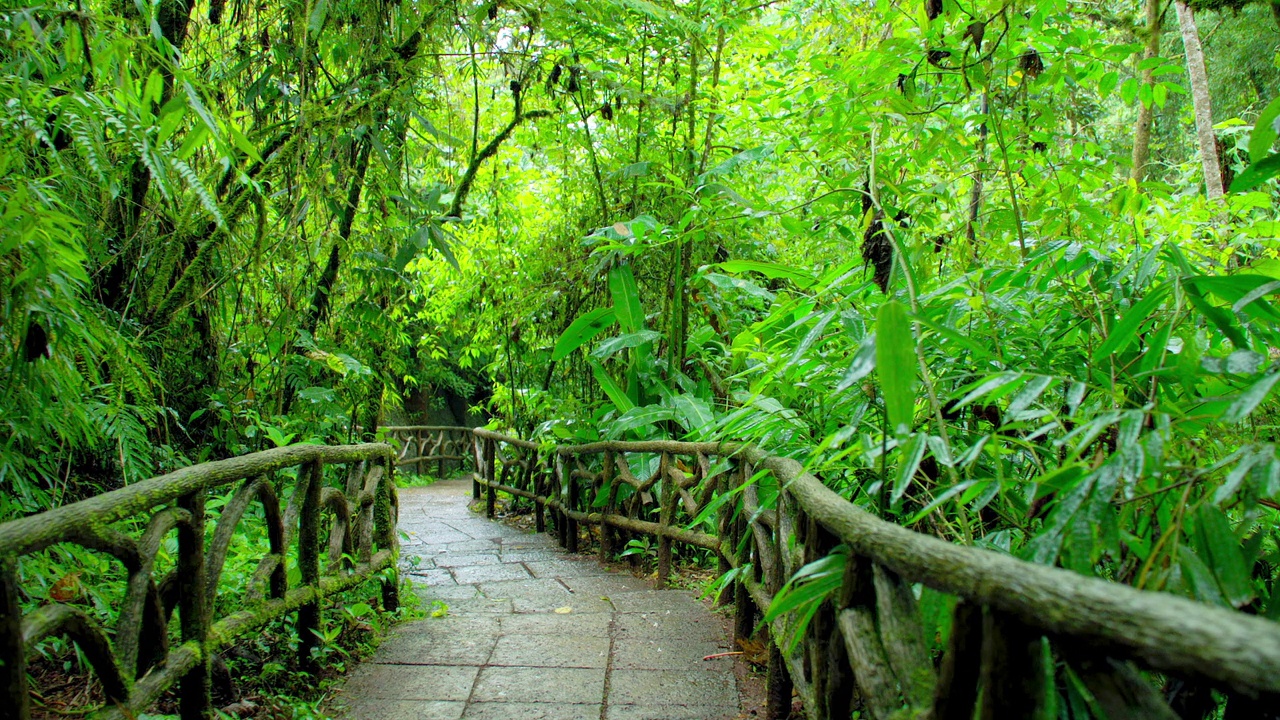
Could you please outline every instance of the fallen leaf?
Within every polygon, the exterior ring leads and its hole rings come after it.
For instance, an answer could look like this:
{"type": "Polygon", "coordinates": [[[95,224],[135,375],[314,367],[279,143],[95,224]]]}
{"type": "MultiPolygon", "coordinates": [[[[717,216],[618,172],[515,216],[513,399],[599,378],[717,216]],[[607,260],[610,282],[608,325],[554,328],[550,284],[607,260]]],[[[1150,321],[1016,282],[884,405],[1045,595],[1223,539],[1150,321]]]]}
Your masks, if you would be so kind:
{"type": "Polygon", "coordinates": [[[554,612],[558,614],[568,614],[572,612],[572,607],[568,606],[563,607],[555,608],[554,612]]]}

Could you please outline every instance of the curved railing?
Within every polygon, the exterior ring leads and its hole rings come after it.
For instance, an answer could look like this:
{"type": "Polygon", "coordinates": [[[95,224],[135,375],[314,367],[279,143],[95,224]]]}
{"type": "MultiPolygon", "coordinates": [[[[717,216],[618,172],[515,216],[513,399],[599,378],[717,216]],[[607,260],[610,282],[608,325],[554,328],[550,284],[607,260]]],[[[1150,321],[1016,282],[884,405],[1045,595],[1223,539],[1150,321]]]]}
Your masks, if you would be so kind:
{"type": "Polygon", "coordinates": [[[243,634],[295,609],[302,663],[310,663],[320,621],[321,600],[380,575],[384,609],[397,608],[397,496],[393,479],[395,450],[387,443],[343,446],[296,445],[193,466],[56,509],[0,525],[0,717],[24,720],[30,717],[26,658],[40,642],[52,636],[66,636],[78,645],[102,683],[108,706],[95,717],[134,717],[177,683],[182,718],[204,718],[210,715],[210,663],[213,653],[243,634]],[[113,632],[109,633],[80,607],[53,601],[22,613],[23,589],[18,571],[20,558],[59,543],[72,543],[115,557],[128,572],[124,596],[113,632]],[[255,501],[262,506],[269,546],[248,586],[233,588],[246,599],[224,617],[213,618],[223,566],[236,530],[255,501]],[[206,501],[211,491],[240,483],[219,514],[208,543],[206,501]],[[177,532],[176,568],[159,578],[153,569],[164,539],[177,532]],[[135,518],[150,516],[138,538],[120,528],[135,518]],[[287,564],[294,557],[301,577],[298,587],[289,588],[287,564]],[[180,645],[170,648],[170,620],[177,609],[180,645]],[[346,465],[345,474],[332,473],[336,482],[327,484],[325,468],[346,465]],[[291,486],[293,490],[283,511],[279,498],[291,486]],[[322,528],[326,516],[330,518],[325,549],[322,528]],[[297,467],[296,480],[280,471],[297,467]],[[321,554],[329,557],[322,574],[321,554]],[[296,542],[296,556],[288,550],[296,542]]]}
{"type": "Polygon", "coordinates": [[[380,429],[398,447],[396,463],[398,467],[411,467],[421,473],[424,464],[435,463],[436,477],[443,477],[450,467],[463,468],[469,457],[472,441],[472,428],[449,426],[411,425],[407,426],[385,426],[380,429]]]}
{"type": "Polygon", "coordinates": [[[742,640],[762,631],[768,641],[768,718],[788,717],[794,686],[813,719],[848,718],[855,708],[872,718],[930,717],[936,720],[983,718],[1031,718],[1044,708],[1056,674],[1047,661],[1067,666],[1108,718],[1177,718],[1141,668],[1216,689],[1229,697],[1228,717],[1257,717],[1280,702],[1280,623],[1024,561],[994,551],[952,544],[878,519],[837,495],[794,460],[772,456],[750,445],[664,441],[595,443],[549,448],[480,429],[475,430],[475,495],[484,487],[490,515],[497,490],[533,501],[539,531],[550,524],[569,551],[593,539],[603,556],[621,549],[628,539],[644,534],[657,539],[658,582],[664,583],[670,571],[673,542],[712,551],[734,580],[719,600],[736,608],[735,634],[742,640]],[[843,560],[843,577],[795,640],[798,612],[760,623],[762,613],[801,567],[835,553],[843,560]],[[948,646],[938,663],[930,658],[913,587],[916,583],[956,597],[948,646]],[[715,535],[699,529],[714,518],[715,535]]]}

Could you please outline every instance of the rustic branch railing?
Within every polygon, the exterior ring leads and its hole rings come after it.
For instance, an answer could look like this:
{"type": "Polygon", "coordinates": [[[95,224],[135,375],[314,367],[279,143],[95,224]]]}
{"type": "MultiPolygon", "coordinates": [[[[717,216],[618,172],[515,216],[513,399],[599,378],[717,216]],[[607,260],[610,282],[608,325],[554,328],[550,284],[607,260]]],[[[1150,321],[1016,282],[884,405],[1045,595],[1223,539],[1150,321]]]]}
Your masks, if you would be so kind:
{"type": "Polygon", "coordinates": [[[768,717],[783,718],[789,714],[793,686],[815,720],[846,719],[855,708],[872,718],[930,717],[936,720],[983,718],[1032,718],[1042,708],[1059,677],[1048,660],[1070,668],[1109,719],[1178,717],[1139,667],[1215,688],[1229,696],[1228,718],[1252,718],[1280,703],[1280,625],[1264,619],[1023,561],[989,550],[959,546],[882,521],[841,498],[794,460],[771,456],[751,445],[664,441],[595,443],[547,448],[478,428],[474,432],[474,496],[484,488],[489,515],[494,514],[496,490],[533,502],[539,532],[550,523],[566,549],[579,551],[583,525],[597,526],[601,556],[620,550],[628,537],[645,533],[657,539],[658,583],[664,584],[670,574],[673,542],[713,551],[723,571],[739,570],[719,601],[736,605],[735,635],[741,639],[762,631],[768,644],[768,717]],[[837,551],[844,557],[841,588],[821,603],[798,642],[788,642],[798,623],[788,615],[760,624],[761,613],[799,568],[837,551]],[[914,583],[957,597],[948,647],[936,663],[924,639],[914,583]],[[717,535],[698,529],[713,517],[717,535]]]}
{"type": "Polygon", "coordinates": [[[394,449],[385,443],[344,446],[297,445],[194,466],[36,515],[0,525],[0,717],[25,720],[31,716],[26,658],[43,639],[63,634],[79,646],[102,683],[108,706],[92,717],[108,718],[133,717],[146,709],[176,682],[183,720],[210,717],[210,662],[213,654],[236,638],[295,609],[302,663],[309,664],[317,642],[322,600],[381,574],[384,609],[397,608],[397,496],[394,483],[394,449]],[[18,559],[59,543],[72,543],[116,557],[128,573],[115,631],[110,634],[80,607],[51,601],[24,615],[18,559]],[[245,599],[236,611],[214,619],[221,574],[233,536],[253,502],[262,504],[270,552],[262,558],[248,588],[235,588],[245,599]],[[211,491],[240,482],[239,487],[224,506],[207,544],[206,501],[211,491]],[[153,571],[163,540],[175,530],[178,542],[176,568],[158,579],[153,571]],[[138,540],[118,528],[121,522],[151,514],[138,540]],[[288,587],[289,548],[296,539],[300,585],[288,587]],[[325,485],[325,467],[347,465],[341,488],[325,485]],[[322,520],[330,514],[326,572],[321,573],[322,520]],[[169,625],[176,608],[180,627],[180,645],[169,647],[169,625]],[[287,483],[294,487],[286,507],[281,511],[280,498],[287,483]],[[297,467],[296,481],[279,471],[297,467]]]}
{"type": "Polygon", "coordinates": [[[423,464],[435,462],[436,477],[443,477],[450,465],[461,469],[469,458],[472,440],[472,429],[464,427],[415,425],[411,426],[386,426],[382,428],[390,440],[399,447],[396,462],[397,467],[412,467],[421,473],[423,464]]]}

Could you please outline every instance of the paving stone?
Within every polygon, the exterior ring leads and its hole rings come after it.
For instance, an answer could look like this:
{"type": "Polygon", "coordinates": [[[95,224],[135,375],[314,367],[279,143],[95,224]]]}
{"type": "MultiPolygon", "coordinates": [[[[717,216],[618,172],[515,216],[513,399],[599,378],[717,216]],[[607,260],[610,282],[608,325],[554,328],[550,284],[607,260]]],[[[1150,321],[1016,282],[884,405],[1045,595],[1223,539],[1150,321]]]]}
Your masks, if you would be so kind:
{"type": "Polygon", "coordinates": [[[605,720],[731,720],[740,716],[736,708],[729,709],[724,706],[682,705],[609,705],[604,716],[605,720]]]}
{"type": "Polygon", "coordinates": [[[632,592],[652,590],[650,581],[624,573],[606,572],[605,574],[570,578],[562,578],[567,586],[576,593],[607,596],[612,599],[625,592],[632,592]]]}
{"type": "Polygon", "coordinates": [[[568,668],[605,668],[608,661],[611,640],[606,636],[592,636],[581,633],[570,633],[553,635],[506,635],[498,639],[487,663],[492,666],[547,667],[568,668]]]}
{"type": "Polygon", "coordinates": [[[729,642],[693,642],[686,639],[672,636],[656,638],[623,638],[615,640],[612,662],[613,669],[687,670],[691,672],[732,672],[732,659],[705,661],[701,658],[729,650],[729,642]]]}
{"type": "Polygon", "coordinates": [[[705,606],[688,592],[679,590],[650,590],[623,594],[612,598],[618,611],[623,613],[674,614],[695,614],[707,610],[705,606]]]}
{"type": "Polygon", "coordinates": [[[453,569],[453,575],[457,583],[489,583],[497,581],[527,579],[531,577],[524,567],[518,564],[496,564],[498,565],[484,566],[461,567],[453,569]]]}
{"type": "Polygon", "coordinates": [[[471,666],[429,666],[374,664],[366,664],[356,669],[344,687],[344,695],[364,701],[370,699],[401,700],[434,700],[467,701],[480,668],[471,666]]]}
{"type": "Polygon", "coordinates": [[[484,597],[479,592],[478,586],[470,584],[462,585],[438,585],[430,586],[419,593],[419,597],[429,597],[446,601],[473,599],[484,597]]]}
{"type": "MultiPolygon", "coordinates": [[[[452,622],[422,623],[395,633],[380,646],[377,653],[377,662],[387,664],[422,665],[484,665],[488,661],[498,639],[498,624],[495,617],[487,626],[452,622]]],[[[438,620],[447,621],[454,618],[445,617],[438,620]]]]}
{"type": "Polygon", "coordinates": [[[692,673],[685,670],[630,670],[618,669],[612,671],[610,677],[610,692],[606,702],[610,705],[709,705],[723,707],[735,707],[737,702],[735,677],[730,673],[692,673]]]}
{"type": "MultiPolygon", "coordinates": [[[[514,612],[513,604],[511,598],[492,598],[482,597],[467,599],[441,600],[447,607],[450,615],[478,613],[483,614],[508,614],[514,612]]],[[[428,598],[428,607],[431,602],[428,598]]]]}
{"type": "Polygon", "coordinates": [[[560,553],[549,549],[525,548],[511,549],[504,543],[500,557],[503,562],[529,562],[552,561],[558,560],[562,557],[560,553]]]}
{"type": "Polygon", "coordinates": [[[512,701],[542,703],[590,704],[603,697],[605,669],[506,667],[491,667],[483,668],[471,697],[472,702],[501,702],[512,701]]]}
{"type": "Polygon", "coordinates": [[[497,565],[502,563],[498,554],[494,553],[459,554],[447,553],[436,556],[433,561],[437,567],[448,568],[453,568],[497,565]]]}
{"type": "Polygon", "coordinates": [[[515,614],[499,616],[503,635],[539,636],[544,635],[575,634],[608,638],[612,615],[608,613],[572,613],[568,614],[539,613],[535,614],[515,614]]]}
{"type": "Polygon", "coordinates": [[[620,639],[631,637],[676,637],[692,642],[715,642],[724,638],[724,627],[721,619],[705,612],[700,615],[676,615],[636,613],[618,614],[615,619],[615,636],[620,639]]]}
{"type": "Polygon", "coordinates": [[[611,613],[614,607],[600,596],[572,593],[555,579],[538,579],[515,583],[493,583],[481,586],[486,596],[493,597],[505,595],[512,598],[515,613],[546,613],[560,611],[567,607],[570,613],[578,614],[593,613],[611,613]]]}
{"type": "MultiPolygon", "coordinates": [[[[354,703],[339,711],[336,717],[342,720],[461,720],[467,703],[460,701],[413,701],[379,700],[366,698],[354,703]]],[[[342,704],[342,698],[335,703],[342,704]]]]}
{"type": "Polygon", "coordinates": [[[599,720],[601,713],[600,703],[592,704],[529,703],[515,702],[477,702],[469,704],[463,716],[463,720],[599,720]]]}
{"type": "Polygon", "coordinates": [[[555,559],[547,561],[524,561],[525,566],[535,578],[568,578],[606,575],[607,571],[600,567],[596,561],[575,561],[555,559]]]}
{"type": "Polygon", "coordinates": [[[430,568],[428,569],[412,569],[408,571],[411,580],[416,584],[431,586],[442,585],[457,585],[452,574],[448,570],[439,568],[430,568]]]}

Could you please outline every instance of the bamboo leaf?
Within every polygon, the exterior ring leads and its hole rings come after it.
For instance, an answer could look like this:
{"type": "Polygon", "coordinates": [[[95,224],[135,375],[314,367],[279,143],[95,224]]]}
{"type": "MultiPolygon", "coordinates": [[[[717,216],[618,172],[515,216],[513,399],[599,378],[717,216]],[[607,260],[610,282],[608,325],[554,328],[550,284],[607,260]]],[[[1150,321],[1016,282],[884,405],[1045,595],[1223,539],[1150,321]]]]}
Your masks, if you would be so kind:
{"type": "Polygon", "coordinates": [[[1280,372],[1271,372],[1256,382],[1239,395],[1226,410],[1222,416],[1222,421],[1230,423],[1239,422],[1248,416],[1267,396],[1280,378],[1280,372]]]}
{"type": "Polygon", "coordinates": [[[1107,338],[1094,352],[1093,361],[1098,362],[1118,351],[1123,350],[1136,340],[1139,327],[1147,320],[1158,305],[1164,300],[1170,289],[1169,284],[1163,284],[1154,289],[1144,298],[1130,308],[1123,318],[1111,328],[1107,338]]]}
{"type": "Polygon", "coordinates": [[[573,321],[556,342],[552,355],[552,360],[557,361],[561,360],[593,338],[616,321],[615,309],[611,308],[597,308],[585,314],[573,321]]]}
{"type": "Polygon", "coordinates": [[[645,321],[644,311],[638,296],[638,288],[632,269],[630,265],[621,265],[609,270],[608,282],[618,323],[625,332],[632,333],[638,332],[644,329],[645,321]]]}
{"type": "Polygon", "coordinates": [[[914,412],[916,372],[914,340],[905,307],[895,299],[881,306],[877,317],[876,363],[890,428],[897,433],[902,426],[910,427],[914,412]]]}

